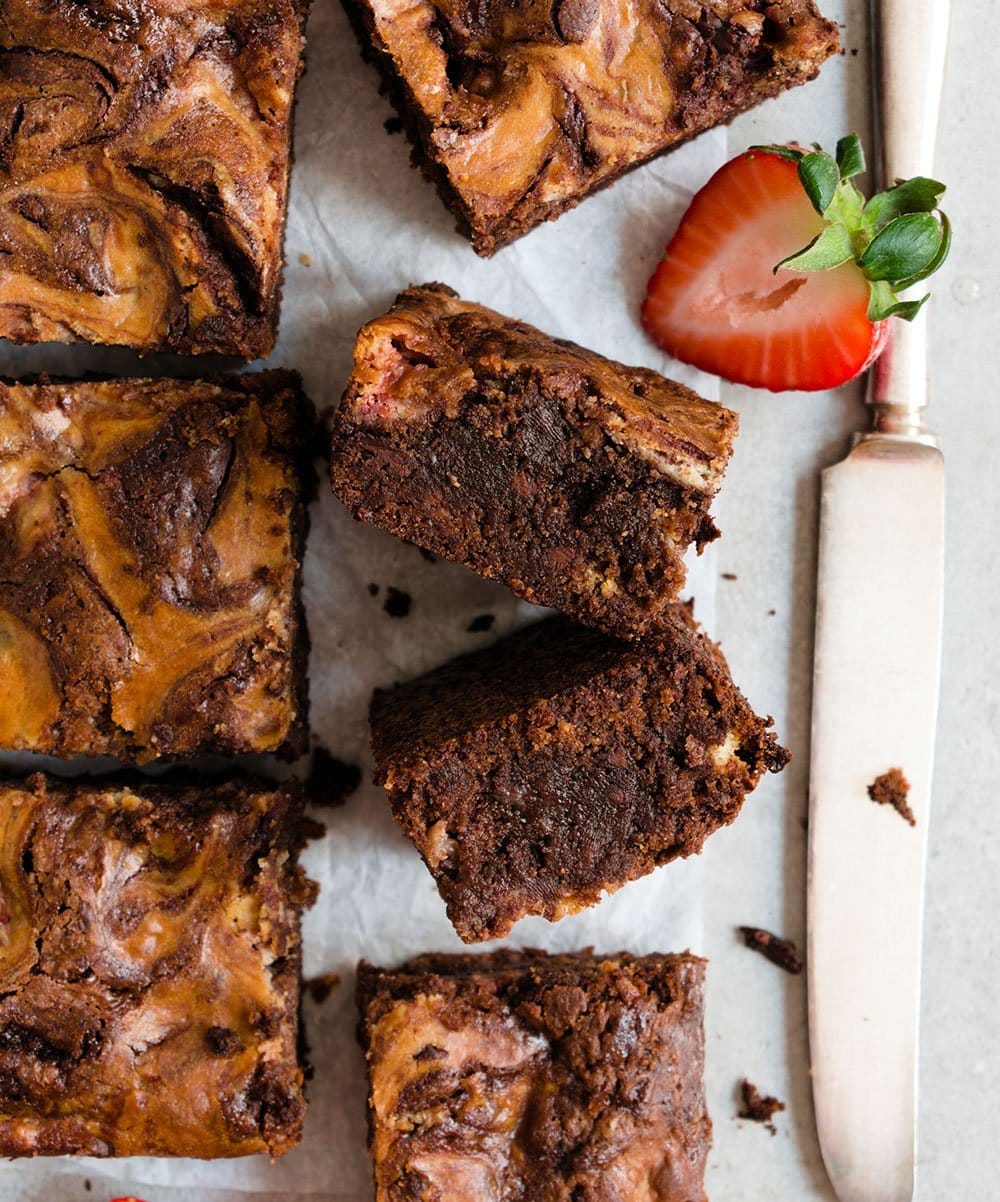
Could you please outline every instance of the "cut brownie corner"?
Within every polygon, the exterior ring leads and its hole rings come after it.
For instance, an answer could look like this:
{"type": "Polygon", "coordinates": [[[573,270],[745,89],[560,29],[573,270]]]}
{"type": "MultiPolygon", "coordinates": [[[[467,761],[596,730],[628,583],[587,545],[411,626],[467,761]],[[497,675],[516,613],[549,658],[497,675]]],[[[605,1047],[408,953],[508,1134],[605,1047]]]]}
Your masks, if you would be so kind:
{"type": "Polygon", "coordinates": [[[405,289],[388,312],[368,323],[357,336],[353,374],[332,427],[331,480],[334,491],[356,519],[380,526],[408,542],[505,584],[526,601],[554,608],[626,640],[654,634],[684,582],[686,550],[717,535],[708,511],[720,486],[738,427],[738,415],[647,369],[625,366],[468,301],[439,283],[405,289]]]}
{"type": "Polygon", "coordinates": [[[735,820],[745,799],[767,772],[781,770],[788,757],[767,722],[756,715],[733,683],[720,650],[694,627],[685,606],[675,606],[671,624],[655,643],[623,643],[555,616],[372,699],[371,726],[376,781],[384,786],[397,823],[419,851],[436,882],[458,935],[469,944],[503,936],[522,916],[539,915],[553,921],[599,902],[603,896],[675,859],[697,854],[710,834],[735,820]]]}
{"type": "Polygon", "coordinates": [[[0,965],[0,1154],[13,1157],[47,1155],[228,1157],[262,1154],[275,1158],[300,1142],[305,1108],[299,1016],[301,989],[300,914],[314,892],[297,860],[303,797],[296,782],[277,783],[237,774],[217,779],[185,774],[154,780],[126,774],[102,781],[86,777],[67,782],[39,773],[23,780],[0,779],[0,876],[10,887],[4,898],[5,953],[0,965]]]}
{"type": "Polygon", "coordinates": [[[170,0],[147,0],[137,5],[5,0],[0,21],[0,62],[6,97],[0,113],[0,241],[4,256],[4,302],[0,307],[0,336],[16,342],[88,342],[150,353],[219,354],[254,360],[273,350],[278,320],[296,82],[302,70],[306,5],[302,0],[229,0],[223,5],[179,5],[170,0]]]}
{"type": "Polygon", "coordinates": [[[365,57],[374,62],[413,147],[412,161],[430,179],[478,254],[487,257],[541,223],[553,219],[628,171],[775,95],[815,77],[824,61],[841,47],[836,24],[822,16],[813,0],[749,0],[744,4],[693,5],[684,0],[644,0],[619,8],[561,0],[544,9],[479,8],[467,0],[415,0],[403,21],[389,0],[343,0],[365,57]]]}
{"type": "Polygon", "coordinates": [[[370,1146],[374,1161],[377,1202],[404,1196],[453,1196],[476,1202],[503,1196],[555,1202],[571,1197],[631,1197],[637,1180],[656,1181],[658,1202],[704,1202],[704,1167],[712,1136],[702,1082],[704,1059],[703,996],[704,961],[689,955],[605,955],[503,950],[482,956],[433,954],[415,958],[394,970],[361,963],[358,974],[359,1037],[368,1062],[370,1146]]]}

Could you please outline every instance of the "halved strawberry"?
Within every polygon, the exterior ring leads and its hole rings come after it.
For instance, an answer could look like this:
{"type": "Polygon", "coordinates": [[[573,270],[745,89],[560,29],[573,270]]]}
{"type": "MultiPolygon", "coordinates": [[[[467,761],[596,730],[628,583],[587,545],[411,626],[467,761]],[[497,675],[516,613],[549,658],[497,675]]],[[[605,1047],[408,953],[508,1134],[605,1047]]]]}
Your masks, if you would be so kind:
{"type": "Polygon", "coordinates": [[[902,182],[866,202],[852,180],[865,169],[864,154],[856,134],[840,141],[836,157],[795,147],[755,147],[724,166],[695,197],[650,282],[642,310],[643,325],[659,345],[673,357],[736,382],[775,390],[821,390],[841,385],[865,370],[886,344],[889,317],[913,318],[925,301],[900,301],[895,292],[929,276],[945,260],[951,240],[947,217],[935,214],[944,186],[922,178],[902,182]]]}

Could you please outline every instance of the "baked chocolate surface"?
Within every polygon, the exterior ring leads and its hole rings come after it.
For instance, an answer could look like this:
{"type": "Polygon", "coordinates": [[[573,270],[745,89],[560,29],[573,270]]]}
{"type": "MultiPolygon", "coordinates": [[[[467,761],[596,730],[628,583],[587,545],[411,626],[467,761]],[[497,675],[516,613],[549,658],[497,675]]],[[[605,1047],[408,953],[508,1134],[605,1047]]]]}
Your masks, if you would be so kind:
{"type": "Polygon", "coordinates": [[[394,971],[361,963],[358,977],[359,1034],[369,1062],[369,1117],[377,1202],[462,1198],[463,1202],[522,1199],[534,1202],[704,1202],[703,1175],[712,1134],[703,1092],[703,961],[693,956],[562,955],[504,950],[484,956],[423,955],[394,971]]]}
{"type": "Polygon", "coordinates": [[[505,584],[526,600],[552,607],[627,639],[655,630],[684,582],[683,555],[692,543],[703,544],[718,534],[707,512],[729,459],[738,424],[737,415],[646,369],[626,367],[460,298],[441,284],[404,290],[390,311],[362,328],[355,347],[355,365],[343,403],[333,422],[332,477],[334,490],[354,516],[505,584]]]}
{"type": "Polygon", "coordinates": [[[541,222],[553,219],[626,171],[757,104],[815,76],[824,60],[840,49],[836,25],[821,16],[812,0],[639,0],[629,5],[603,0],[527,0],[516,5],[496,0],[419,0],[402,8],[391,0],[343,0],[367,56],[375,61],[414,147],[414,160],[430,177],[480,254],[488,255],[541,222]]]}
{"type": "Polygon", "coordinates": [[[48,1155],[229,1157],[264,1152],[276,1157],[300,1140],[304,1109],[297,1049],[300,966],[300,909],[311,893],[295,862],[302,801],[297,786],[246,779],[168,785],[62,782],[38,774],[23,781],[0,782],[0,1156],[48,1155]]]}
{"type": "Polygon", "coordinates": [[[153,351],[214,352],[251,359],[271,352],[277,326],[294,86],[300,69],[307,0],[215,0],[210,4],[179,4],[172,0],[4,0],[0,7],[0,335],[18,342],[85,341],[153,351]]]}
{"type": "Polygon", "coordinates": [[[765,772],[781,770],[788,758],[763,720],[755,715],[733,683],[719,649],[693,627],[683,606],[674,606],[669,631],[656,645],[616,641],[559,617],[547,619],[486,649],[462,657],[422,678],[374,695],[371,718],[376,780],[385,787],[396,820],[423,857],[447,905],[449,917],[463,941],[472,942],[503,936],[519,918],[532,914],[554,920],[598,902],[603,895],[673,859],[697,853],[710,833],[736,819],[745,797],[765,772]]]}
{"type": "Polygon", "coordinates": [[[298,593],[305,522],[303,492],[313,411],[294,372],[268,372],[201,380],[0,383],[0,680],[0,747],[57,755],[108,754],[130,762],[200,753],[276,752],[292,759],[305,745],[307,637],[298,593]]]}

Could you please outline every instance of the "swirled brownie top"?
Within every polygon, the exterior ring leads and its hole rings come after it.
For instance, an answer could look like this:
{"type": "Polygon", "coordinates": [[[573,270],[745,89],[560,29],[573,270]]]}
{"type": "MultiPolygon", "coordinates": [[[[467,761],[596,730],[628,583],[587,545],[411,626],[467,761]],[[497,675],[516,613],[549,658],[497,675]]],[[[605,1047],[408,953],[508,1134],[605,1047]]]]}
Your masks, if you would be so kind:
{"type": "Polygon", "coordinates": [[[702,1021],[704,962],[690,955],[630,957],[504,951],[486,955],[426,955],[392,970],[361,964],[358,979],[360,1037],[369,1061],[370,1144],[374,1159],[377,1202],[441,1199],[486,1202],[519,1199],[547,1202],[705,1202],[703,1176],[712,1134],[702,1084],[704,1045],[702,1021]]]}
{"type": "Polygon", "coordinates": [[[306,0],[214,0],[186,5],[167,0],[6,0],[0,7],[0,335],[21,342],[80,340],[152,351],[215,352],[251,358],[271,351],[277,318],[293,92],[300,65],[306,0]]]}
{"type": "Polygon", "coordinates": [[[189,755],[201,750],[298,753],[303,742],[305,634],[297,593],[304,527],[301,479],[310,412],[293,373],[271,372],[204,381],[148,380],[0,385],[0,680],[0,746],[57,755],[110,754],[127,761],[189,755]]]}
{"type": "Polygon", "coordinates": [[[835,24],[822,18],[810,0],[520,0],[344,0],[364,43],[372,49],[425,167],[470,234],[477,252],[488,254],[541,221],[552,218],[633,166],[789,87],[811,79],[839,45],[835,24]]]}
{"type": "Polygon", "coordinates": [[[304,1107],[297,1051],[300,908],[312,894],[295,863],[301,798],[296,787],[241,779],[184,786],[68,783],[37,775],[24,782],[0,781],[0,1156],[69,1154],[217,1157],[282,1152],[300,1139],[304,1107]]]}

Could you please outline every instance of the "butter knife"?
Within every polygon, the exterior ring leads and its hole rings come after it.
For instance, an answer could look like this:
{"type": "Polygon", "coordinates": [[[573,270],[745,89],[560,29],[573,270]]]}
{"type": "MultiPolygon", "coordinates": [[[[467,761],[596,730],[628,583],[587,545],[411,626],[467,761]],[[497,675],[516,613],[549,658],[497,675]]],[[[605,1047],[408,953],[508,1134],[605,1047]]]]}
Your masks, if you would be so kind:
{"type": "MultiPolygon", "coordinates": [[[[939,684],[944,564],[944,463],[937,441],[923,423],[928,399],[927,311],[909,325],[895,319],[888,347],[871,371],[867,390],[873,428],[857,437],[848,457],[823,473],[813,694],[808,867],[808,991],[811,1070],[818,1135],[826,1167],[839,1202],[912,1202],[916,1186],[918,1033],[924,881],[939,684]],[[891,768],[900,768],[910,784],[908,801],[917,825],[868,798],[867,787],[891,768]]],[[[932,174],[949,20],[950,0],[872,0],[876,110],[884,178],[932,174]]]]}

